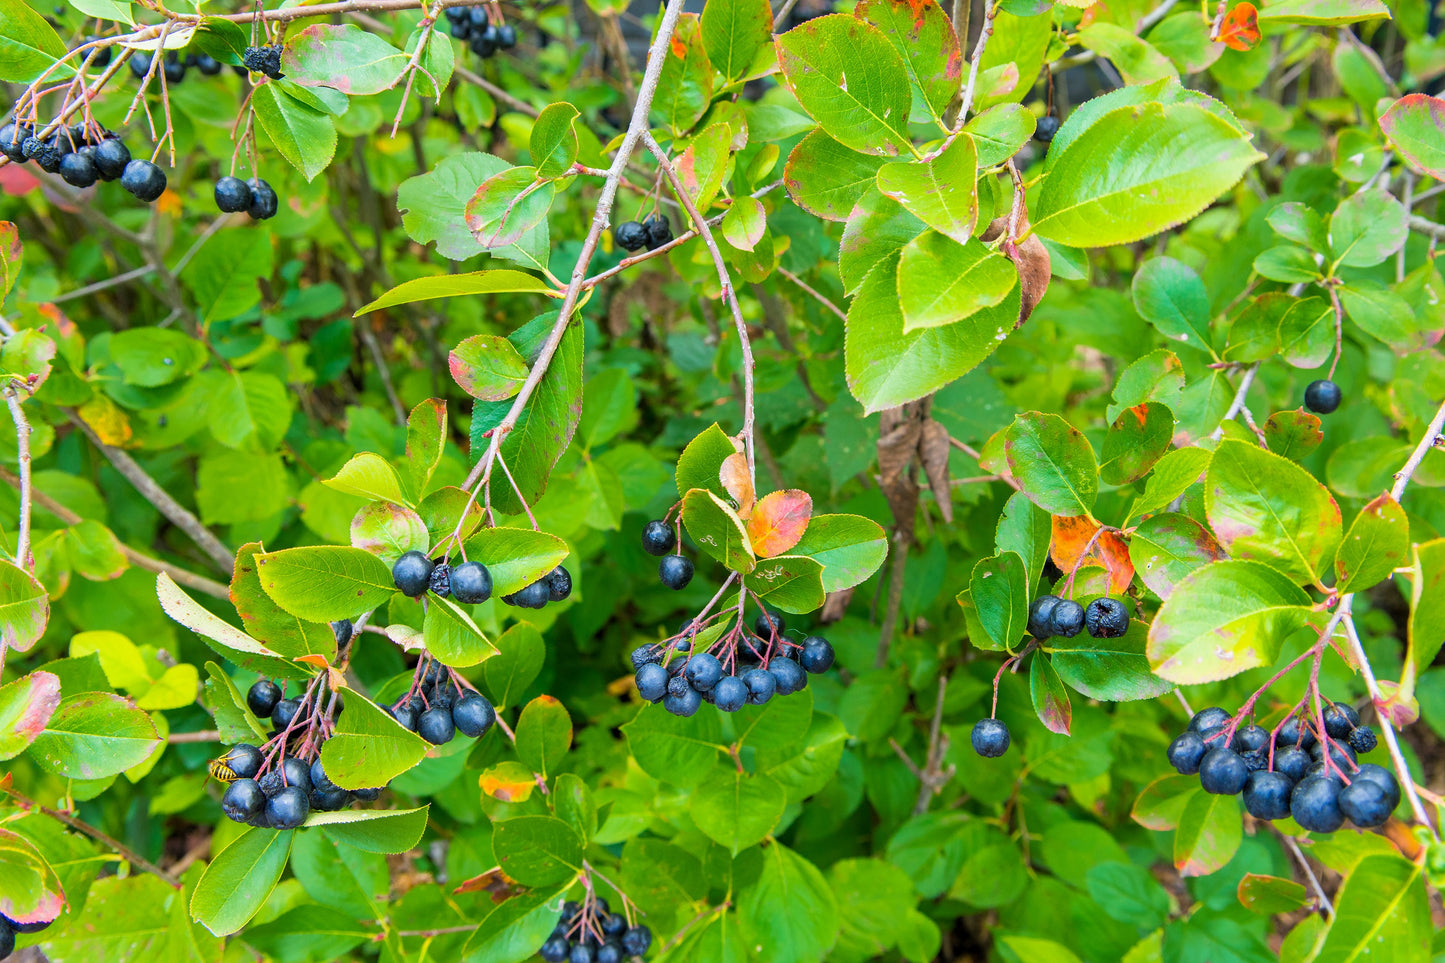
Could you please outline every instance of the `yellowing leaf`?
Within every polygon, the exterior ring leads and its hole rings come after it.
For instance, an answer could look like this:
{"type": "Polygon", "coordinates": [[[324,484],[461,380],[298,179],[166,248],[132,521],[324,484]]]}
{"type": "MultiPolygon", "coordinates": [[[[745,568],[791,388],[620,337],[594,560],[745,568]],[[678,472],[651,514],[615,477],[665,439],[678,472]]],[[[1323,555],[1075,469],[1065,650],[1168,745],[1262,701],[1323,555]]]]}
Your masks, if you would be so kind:
{"type": "Polygon", "coordinates": [[[756,493],[745,454],[735,453],[724,459],[719,474],[720,483],[737,504],[737,513],[741,519],[748,520],[756,503],[756,493]]]}
{"type": "Polygon", "coordinates": [[[747,524],[748,535],[755,553],[760,557],[770,557],[786,552],[798,544],[806,530],[811,515],[812,501],[808,493],[798,490],[783,490],[768,494],[758,501],[747,524]]]}

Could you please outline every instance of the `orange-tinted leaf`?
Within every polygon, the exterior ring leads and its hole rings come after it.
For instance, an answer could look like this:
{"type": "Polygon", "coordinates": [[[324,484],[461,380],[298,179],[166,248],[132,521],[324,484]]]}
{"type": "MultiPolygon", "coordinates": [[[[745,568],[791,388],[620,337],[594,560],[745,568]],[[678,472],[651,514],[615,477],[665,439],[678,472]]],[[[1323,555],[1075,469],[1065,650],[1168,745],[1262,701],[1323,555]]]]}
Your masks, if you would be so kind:
{"type": "Polygon", "coordinates": [[[1230,48],[1239,51],[1249,51],[1262,36],[1258,26],[1258,10],[1251,2],[1240,2],[1233,7],[1222,21],[1218,36],[1218,40],[1230,48]]]}
{"type": "Polygon", "coordinates": [[[1098,524],[1086,516],[1053,516],[1052,521],[1051,555],[1060,569],[1067,573],[1089,565],[1100,567],[1109,572],[1109,587],[1112,594],[1122,594],[1133,580],[1135,570],[1129,555],[1127,543],[1116,533],[1107,531],[1102,533],[1089,545],[1099,528],[1098,524]],[[1080,561],[1080,556],[1087,545],[1089,553],[1080,561]]]}
{"type": "Polygon", "coordinates": [[[324,669],[328,666],[328,662],[324,656],[317,654],[310,654],[297,657],[295,661],[302,662],[314,666],[319,669],[324,669]]]}
{"type": "Polygon", "coordinates": [[[479,778],[479,784],[484,794],[503,802],[523,802],[530,798],[537,785],[535,774],[518,762],[508,761],[499,764],[483,772],[479,778]]]}
{"type": "Polygon", "coordinates": [[[464,881],[453,890],[453,895],[459,895],[477,892],[487,892],[494,904],[499,904],[527,889],[520,886],[499,868],[495,868],[480,875],[464,881]]]}
{"type": "Polygon", "coordinates": [[[1376,710],[1379,715],[1390,720],[1391,724],[1397,728],[1401,728],[1411,725],[1419,719],[1419,705],[1412,693],[1403,692],[1399,682],[1381,679],[1377,684],[1381,695],[1374,700],[1376,710]]]}
{"type": "Polygon", "coordinates": [[[747,520],[753,512],[756,501],[756,494],[745,454],[735,453],[724,459],[719,474],[721,484],[737,504],[736,511],[740,518],[747,520]]]}
{"type": "Polygon", "coordinates": [[[768,494],[758,501],[747,524],[747,531],[755,554],[760,557],[772,557],[790,550],[801,540],[811,516],[812,504],[811,497],[805,492],[798,490],[783,490],[768,494]]]}

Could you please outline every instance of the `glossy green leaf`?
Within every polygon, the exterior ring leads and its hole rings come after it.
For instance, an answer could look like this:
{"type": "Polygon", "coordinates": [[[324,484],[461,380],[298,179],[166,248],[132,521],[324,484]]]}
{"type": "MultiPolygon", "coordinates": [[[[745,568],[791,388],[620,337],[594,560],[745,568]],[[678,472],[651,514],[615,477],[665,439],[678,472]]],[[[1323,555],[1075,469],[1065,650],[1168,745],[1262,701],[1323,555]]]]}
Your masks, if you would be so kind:
{"type": "Polygon", "coordinates": [[[423,637],[428,651],[443,664],[456,667],[464,667],[478,664],[492,657],[497,650],[460,604],[451,599],[432,596],[423,621],[423,637]]]}
{"type": "Polygon", "coordinates": [[[391,88],[400,82],[408,66],[408,56],[378,35],[353,24],[314,24],[289,37],[283,50],[282,70],[288,80],[304,87],[329,87],[350,95],[376,94],[391,88]]]}
{"type": "Polygon", "coordinates": [[[962,243],[934,231],[928,231],[915,238],[903,248],[898,269],[898,294],[902,309],[905,333],[920,328],[937,327],[959,321],[979,311],[1000,304],[1018,283],[1018,274],[1012,262],[1002,254],[989,250],[975,238],[962,243]]]}
{"type": "Polygon", "coordinates": [[[1407,564],[1409,552],[1409,523],[1403,508],[1386,492],[1368,503],[1356,518],[1341,541],[1335,560],[1336,583],[1335,590],[1341,593],[1359,591],[1373,586],[1389,577],[1394,570],[1407,564]]]}
{"type": "MultiPolygon", "coordinates": [[[[356,317],[395,306],[443,298],[502,293],[534,293],[558,298],[558,292],[540,279],[521,271],[506,269],[498,269],[459,274],[450,274],[412,279],[396,286],[381,297],[367,304],[354,313],[356,317]]],[[[453,352],[462,350],[462,346],[476,339],[470,338],[463,340],[453,352]]]]}
{"type": "MultiPolygon", "coordinates": [[[[1084,632],[1071,638],[1055,637],[1044,643],[1050,654],[1052,668],[1063,682],[1086,698],[1110,702],[1121,702],[1156,698],[1173,690],[1174,684],[1153,674],[1146,654],[1148,624],[1132,618],[1125,636],[1109,639],[1095,638],[1084,632]]],[[[1085,605],[1094,599],[1084,596],[1078,600],[1085,605]]]]}
{"type": "Polygon", "coordinates": [[[694,489],[685,494],[682,501],[682,521],[692,540],[711,556],[732,570],[745,574],[752,572],[757,562],[751,547],[744,524],[727,504],[710,490],[694,489]]]}
{"type": "MultiPolygon", "coordinates": [[[[6,82],[28,84],[67,53],[67,47],[47,21],[35,10],[23,0],[5,0],[0,6],[0,79],[6,82]]],[[[73,68],[65,66],[56,70],[51,76],[58,79],[67,79],[75,74],[73,68]]]]}
{"type": "Polygon", "coordinates": [[[659,704],[644,707],[632,721],[622,726],[634,759],[643,770],[653,777],[681,787],[695,786],[710,772],[723,748],[718,716],[715,711],[702,711],[689,718],[674,717],[659,704]]]}
{"type": "Polygon", "coordinates": [[[1200,792],[1190,798],[1181,816],[1174,843],[1174,865],[1182,876],[1204,876],[1215,872],[1228,863],[1240,846],[1242,839],[1241,803],[1234,797],[1200,792]]]}
{"type": "Polygon", "coordinates": [[[1030,694],[1035,712],[1040,722],[1050,731],[1063,735],[1071,733],[1072,709],[1067,690],[1048,659],[1040,652],[1031,659],[1029,682],[1030,694]]]}
{"type": "Polygon", "coordinates": [[[1207,564],[1225,559],[1227,555],[1207,529],[1187,515],[1166,512],[1153,515],[1139,524],[1129,540],[1129,555],[1137,574],[1147,587],[1162,599],[1169,598],[1177,584],[1190,574],[1207,564]]]}
{"type": "Polygon", "coordinates": [[[336,150],[337,134],[333,119],[325,113],[298,99],[276,82],[257,85],[252,96],[252,105],[257,122],[280,154],[310,181],[330,164],[336,150]]]}
{"type": "Polygon", "coordinates": [[[1174,433],[1175,423],[1173,414],[1167,406],[1156,402],[1148,402],[1143,405],[1127,409],[1114,420],[1105,438],[1099,471],[1101,479],[1108,484],[1119,485],[1133,481],[1147,474],[1168,450],[1174,433]]]}
{"type": "Polygon", "coordinates": [[[696,825],[708,836],[735,856],[744,849],[761,841],[772,831],[782,816],[786,803],[786,792],[780,782],[765,774],[747,775],[728,763],[717,765],[710,775],[693,790],[690,806],[690,813],[696,825]]]}
{"type": "Polygon", "coordinates": [[[550,533],[521,528],[498,527],[481,529],[466,542],[466,556],[487,566],[492,578],[493,596],[498,597],[511,594],[531,584],[551,571],[566,558],[569,550],[565,541],[550,533]]]}
{"type": "Polygon", "coordinates": [[[399,854],[414,849],[420,842],[427,826],[428,807],[406,810],[347,810],[321,813],[313,812],[305,824],[306,829],[321,828],[329,838],[368,853],[383,854],[399,854]]]}
{"type": "Polygon", "coordinates": [[[1092,448],[1084,436],[1057,415],[1034,412],[1027,412],[1017,416],[1007,431],[1005,443],[1009,469],[1035,505],[1054,515],[1071,516],[1088,516],[1098,492],[1098,467],[1092,448]]]}
{"type": "Polygon", "coordinates": [[[1133,302],[1140,314],[1168,338],[1198,350],[1210,351],[1212,342],[1210,331],[1211,310],[1205,288],[1195,271],[1183,263],[1168,257],[1157,257],[1149,260],[1139,267],[1132,285],[1133,302]]]}
{"type": "Polygon", "coordinates": [[[357,548],[336,546],[323,546],[288,549],[255,556],[262,588],[283,609],[300,618],[321,622],[355,617],[376,607],[397,594],[391,572],[376,556],[357,548]]]}
{"type": "Polygon", "coordinates": [[[823,565],[821,579],[824,592],[836,592],[858,585],[879,569],[888,553],[888,538],[882,527],[870,519],[858,515],[825,514],[812,516],[802,538],[790,552],[794,555],[810,557],[823,565]]]}
{"type": "Polygon", "coordinates": [[[0,639],[8,649],[19,652],[26,652],[40,639],[49,620],[50,609],[48,597],[43,587],[31,576],[10,561],[0,559],[0,639]]]}
{"type": "Polygon", "coordinates": [[[703,7],[700,23],[702,41],[712,67],[729,83],[751,75],[754,63],[772,41],[772,12],[766,0],[716,0],[703,7]]]}
{"type": "Polygon", "coordinates": [[[144,761],[160,743],[160,738],[148,715],[130,701],[112,693],[90,692],[68,697],[61,702],[44,729],[33,741],[29,749],[32,760],[50,773],[76,779],[100,779],[120,773],[144,761]]]}
{"type": "Polygon", "coordinates": [[[1329,254],[1337,264],[1352,267],[1369,267],[1380,263],[1403,245],[1408,234],[1404,206],[1385,190],[1370,190],[1355,193],[1342,200],[1330,219],[1328,232],[1329,254]]]}
{"type": "Polygon", "coordinates": [[[838,932],[838,906],[833,892],[820,872],[811,862],[779,843],[774,843],[763,850],[761,871],[755,882],[739,895],[738,913],[743,929],[756,944],[771,947],[775,960],[820,961],[833,944],[838,932]]]}
{"type": "Polygon", "coordinates": [[[1430,958],[1432,939],[1436,932],[1431,920],[1428,896],[1420,865],[1393,854],[1367,856],[1347,875],[1337,897],[1337,907],[1315,959],[1321,963],[1338,963],[1370,957],[1395,960],[1425,960],[1430,958]]]}
{"type": "Polygon", "coordinates": [[[524,707],[516,727],[516,748],[519,759],[534,771],[545,777],[558,771],[558,765],[571,746],[573,733],[571,719],[565,707],[552,696],[542,695],[534,699],[524,707]]]}
{"type": "Polygon", "coordinates": [[[937,157],[931,160],[903,161],[886,164],[877,171],[877,186],[882,194],[893,199],[926,224],[960,244],[970,241],[979,214],[976,181],[978,167],[977,152],[971,135],[960,135],[937,157]]]}
{"type": "Polygon", "coordinates": [[[790,153],[783,177],[790,198],[799,206],[818,217],[834,221],[845,221],[858,202],[875,187],[878,173],[883,164],[883,159],[845,147],[822,129],[814,129],[796,144],[790,153]]]}
{"type": "Polygon", "coordinates": [[[276,886],[286,865],[294,833],[251,829],[238,836],[208,864],[191,898],[190,909],[191,915],[215,935],[224,936],[237,932],[258,912],[276,886]]]}
{"type": "Polygon", "coordinates": [[[530,137],[529,146],[533,165],[539,178],[556,178],[567,173],[577,159],[579,149],[577,134],[572,125],[580,113],[574,105],[565,102],[551,104],[542,110],[533,125],[530,137]]]}
{"type": "Polygon", "coordinates": [[[492,175],[482,182],[465,208],[466,223],[479,244],[485,249],[498,249],[518,244],[547,217],[556,191],[554,183],[540,178],[534,167],[513,167],[492,175]]]}
{"type": "Polygon", "coordinates": [[[493,848],[500,867],[512,878],[527,886],[546,886],[560,883],[573,877],[582,870],[583,840],[571,826],[557,817],[541,815],[524,815],[496,822],[493,826],[493,848]]]}
{"type": "Polygon", "coordinates": [[[61,701],[60,679],[51,672],[36,671],[0,687],[0,761],[13,758],[26,749],[46,727],[61,701]]]}
{"type": "Polygon", "coordinates": [[[964,64],[958,38],[947,14],[936,0],[923,0],[915,3],[908,0],[863,0],[854,10],[854,15],[879,29],[900,55],[914,92],[914,114],[942,120],[949,105],[960,89],[964,64]]]}
{"type": "Polygon", "coordinates": [[[364,498],[373,499],[404,505],[412,504],[403,491],[401,478],[394,467],[385,459],[373,452],[363,452],[352,457],[331,479],[323,479],[323,484],[338,491],[364,498]]]}
{"type": "Polygon", "coordinates": [[[657,123],[668,128],[677,136],[692,129],[706,111],[713,94],[713,71],[698,15],[684,13],[679,18],[664,59],[656,95],[653,100],[651,114],[657,123]]]}
{"type": "Polygon", "coordinates": [[[744,582],[751,591],[767,601],[769,605],[790,614],[802,614],[814,611],[823,605],[826,595],[824,580],[826,572],[823,562],[815,558],[794,554],[787,554],[761,560],[755,569],[745,577],[744,582]]]}
{"type": "Polygon", "coordinates": [[[291,678],[305,678],[312,673],[298,667],[244,632],[219,618],[186,595],[166,573],[157,576],[157,594],[162,610],[174,620],[201,636],[214,651],[241,666],[276,677],[291,678]]]}
{"type": "Polygon", "coordinates": [[[1029,592],[1028,570],[1022,557],[1014,552],[1004,552],[998,555],[983,559],[974,566],[969,584],[972,600],[987,634],[997,647],[1012,650],[1014,645],[1023,638],[1028,620],[1029,592]]]}
{"type": "Polygon", "coordinates": [[[483,663],[482,671],[487,690],[498,710],[511,707],[539,675],[545,659],[545,646],[540,632],[528,622],[518,622],[510,627],[495,640],[497,655],[483,663]]]}
{"type": "Polygon", "coordinates": [[[1393,103],[1379,118],[1379,125],[1398,154],[1416,171],[1439,180],[1445,180],[1445,100],[1420,93],[1411,93],[1393,103]]]}
{"type": "Polygon", "coordinates": [[[322,745],[321,759],[327,776],[339,787],[352,790],[385,786],[392,779],[414,767],[427,753],[428,745],[418,736],[399,725],[393,718],[359,693],[347,690],[344,694],[347,710],[336,718],[336,733],[322,745]]]}

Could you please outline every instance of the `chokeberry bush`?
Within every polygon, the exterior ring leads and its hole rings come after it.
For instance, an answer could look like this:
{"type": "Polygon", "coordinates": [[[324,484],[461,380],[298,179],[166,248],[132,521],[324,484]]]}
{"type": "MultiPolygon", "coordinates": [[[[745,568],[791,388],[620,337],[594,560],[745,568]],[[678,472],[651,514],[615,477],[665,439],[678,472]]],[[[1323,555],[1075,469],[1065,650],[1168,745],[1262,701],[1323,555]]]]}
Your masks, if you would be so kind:
{"type": "Polygon", "coordinates": [[[0,293],[0,942],[0,959],[668,963],[1438,960],[1445,770],[1445,291],[1436,250],[1445,233],[1445,53],[1439,5],[1417,0],[1230,0],[1201,5],[1034,0],[537,4],[356,0],[325,3],[0,0],[0,293]]]}

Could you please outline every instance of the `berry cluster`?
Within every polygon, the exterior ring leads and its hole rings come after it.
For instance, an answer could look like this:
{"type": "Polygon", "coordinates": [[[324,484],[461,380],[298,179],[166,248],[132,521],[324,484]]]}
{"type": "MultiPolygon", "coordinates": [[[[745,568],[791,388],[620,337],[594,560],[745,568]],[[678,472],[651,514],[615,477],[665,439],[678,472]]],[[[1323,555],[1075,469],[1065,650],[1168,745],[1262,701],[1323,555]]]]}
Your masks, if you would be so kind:
{"type": "MultiPolygon", "coordinates": [[[[205,54],[189,54],[184,59],[175,51],[169,51],[164,56],[161,68],[168,86],[182,82],[189,68],[194,67],[207,76],[216,76],[222,71],[222,64],[214,58],[205,54]]],[[[127,65],[135,79],[143,79],[148,75],[156,54],[152,52],[136,52],[129,58],[127,65]]],[[[95,66],[105,67],[111,60],[111,48],[103,48],[97,56],[95,66]]]]}
{"type": "Polygon", "coordinates": [[[617,244],[626,251],[633,252],[646,248],[653,250],[673,240],[672,228],[668,219],[659,212],[654,212],[640,223],[636,221],[627,221],[617,226],[614,231],[614,238],[617,244]]]}
{"type": "Polygon", "coordinates": [[[32,160],[47,173],[58,174],[69,184],[78,188],[89,188],[98,180],[109,181],[119,179],[123,188],[143,202],[153,202],[165,191],[167,180],[165,174],[156,164],[146,160],[132,159],[129,150],[120,138],[111,133],[94,133],[84,124],[59,128],[48,138],[42,139],[38,130],[31,124],[11,121],[0,128],[0,152],[17,164],[32,160]]]}
{"type": "Polygon", "coordinates": [[[1307,410],[1318,414],[1330,414],[1337,410],[1342,401],[1342,392],[1338,385],[1331,380],[1317,380],[1312,382],[1307,386],[1304,397],[1304,405],[1307,410]]]}
{"type": "Polygon", "coordinates": [[[1094,600],[1086,608],[1072,599],[1064,599],[1054,595],[1043,595],[1034,600],[1029,609],[1028,632],[1040,641],[1055,636],[1072,638],[1085,628],[1093,638],[1105,639],[1121,637],[1128,631],[1129,617],[1123,604],[1117,600],[1105,597],[1094,600]]]}
{"type": "Polygon", "coordinates": [[[280,70],[282,49],[280,44],[275,45],[247,47],[243,54],[242,64],[245,69],[252,72],[263,74],[272,79],[280,79],[284,76],[280,70]]]}
{"type": "Polygon", "coordinates": [[[431,745],[442,745],[450,742],[458,731],[467,737],[479,738],[496,723],[495,709],[487,698],[469,687],[454,671],[438,662],[424,659],[417,667],[411,688],[407,695],[385,710],[403,727],[418,734],[431,745]]]}
{"type": "Polygon", "coordinates": [[[1290,816],[1305,830],[1327,834],[1340,828],[1346,818],[1362,829],[1383,825],[1400,802],[1400,788],[1394,774],[1384,766],[1357,763],[1357,754],[1372,751],[1378,742],[1373,728],[1360,724],[1356,710],[1342,703],[1332,703],[1323,712],[1324,734],[1320,734],[1310,720],[1289,716],[1272,732],[1256,725],[1241,726],[1223,708],[1207,708],[1194,715],[1186,731],[1173,741],[1168,750],[1169,761],[1181,775],[1198,774],[1204,791],[1222,795],[1243,794],[1245,806],[1257,819],[1274,820],[1290,816]]]}
{"type": "Polygon", "coordinates": [[[680,554],[680,532],[675,525],[669,525],[665,520],[652,520],[645,526],[642,537],[643,548],[648,554],[661,557],[658,570],[659,578],[663,585],[674,590],[681,590],[689,584],[694,574],[694,563],[680,554]]]}
{"type": "MultiPolygon", "coordinates": [[[[0,961],[8,957],[16,950],[17,935],[33,934],[42,931],[51,925],[51,920],[43,923],[22,924],[0,914],[0,961]]],[[[650,932],[647,937],[650,943],[650,932]]]]}
{"type": "Polygon", "coordinates": [[[564,904],[562,918],[539,951],[540,958],[549,963],[619,963],[627,957],[642,957],[652,945],[652,932],[646,925],[629,926],[627,918],[621,913],[612,913],[606,900],[599,897],[590,897],[584,906],[571,901],[564,904]]]}
{"type": "Polygon", "coordinates": [[[498,51],[514,48],[518,40],[515,28],[509,24],[496,24],[491,21],[485,4],[466,7],[448,7],[445,11],[452,36],[467,43],[473,53],[483,59],[488,59],[498,51]]]}
{"type": "Polygon", "coordinates": [[[254,220],[265,220],[275,216],[279,208],[278,196],[273,188],[263,179],[255,178],[245,181],[233,176],[226,176],[219,179],[215,185],[214,196],[218,209],[224,213],[246,213],[254,220]]]}
{"type": "Polygon", "coordinates": [[[836,655],[829,641],[813,634],[798,644],[784,638],[785,624],[781,616],[764,612],[757,616],[751,635],[738,626],[721,637],[707,651],[693,652],[693,640],[701,627],[692,621],[685,625],[680,634],[661,643],[640,645],[631,655],[637,689],[642,698],[662,705],[672,714],[685,717],[695,714],[703,701],[725,712],[736,712],[746,705],[763,705],[775,695],[788,696],[807,687],[807,674],[819,674],[831,668],[836,655]]]}
{"type": "MultiPolygon", "coordinates": [[[[419,598],[429,591],[441,597],[449,596],[464,604],[479,604],[491,598],[493,586],[490,571],[480,562],[468,561],[452,567],[445,559],[433,560],[421,551],[409,551],[401,556],[393,566],[393,577],[396,588],[410,598],[419,598]]],[[[560,602],[568,598],[572,590],[572,576],[564,566],[558,566],[545,575],[514,593],[501,597],[504,604],[533,609],[543,609],[548,602],[560,602]]]]}

